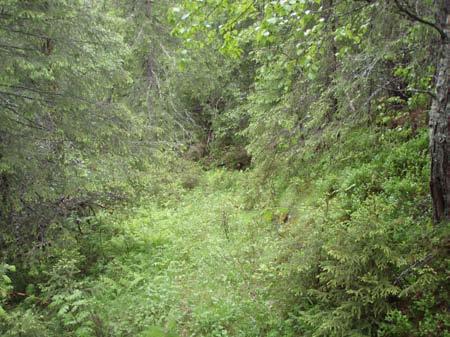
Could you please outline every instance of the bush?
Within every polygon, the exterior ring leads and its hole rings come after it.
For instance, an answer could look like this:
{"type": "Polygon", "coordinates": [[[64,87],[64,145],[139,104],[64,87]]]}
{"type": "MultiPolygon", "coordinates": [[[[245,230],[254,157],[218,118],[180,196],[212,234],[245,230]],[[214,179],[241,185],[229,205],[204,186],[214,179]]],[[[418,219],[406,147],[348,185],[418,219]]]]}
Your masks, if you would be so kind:
{"type": "MultiPolygon", "coordinates": [[[[275,296],[284,298],[281,305],[286,316],[295,318],[291,323],[299,334],[307,336],[442,336],[450,321],[443,303],[448,303],[448,283],[444,273],[446,262],[444,243],[448,233],[437,230],[429,223],[431,206],[428,194],[427,159],[425,155],[427,147],[425,132],[406,142],[397,138],[382,139],[377,148],[347,148],[347,155],[360,160],[342,163],[332,158],[333,154],[342,152],[347,145],[337,144],[322,155],[322,160],[318,162],[323,173],[320,180],[313,181],[313,198],[303,200],[297,207],[300,215],[298,221],[290,230],[285,251],[279,256],[283,262],[280,266],[284,281],[273,289],[275,296]]],[[[318,171],[315,167],[308,167],[307,171],[318,171]]],[[[351,133],[346,144],[351,143],[351,133]]]]}

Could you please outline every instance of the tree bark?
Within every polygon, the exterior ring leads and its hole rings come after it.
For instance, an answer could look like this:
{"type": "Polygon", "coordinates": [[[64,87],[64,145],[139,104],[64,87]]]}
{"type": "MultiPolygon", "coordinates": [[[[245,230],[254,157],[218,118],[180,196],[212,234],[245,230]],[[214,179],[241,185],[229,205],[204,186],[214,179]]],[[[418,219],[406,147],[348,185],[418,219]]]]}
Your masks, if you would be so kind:
{"type": "Polygon", "coordinates": [[[335,84],[334,82],[336,75],[338,64],[336,55],[338,50],[336,44],[334,37],[336,31],[337,23],[337,18],[333,15],[334,5],[334,0],[327,0],[324,4],[325,17],[324,17],[327,23],[328,42],[327,59],[326,79],[325,81],[326,85],[326,89],[329,93],[329,105],[328,110],[326,114],[326,118],[327,122],[330,122],[337,112],[338,108],[338,100],[335,91],[335,84]]]}
{"type": "Polygon", "coordinates": [[[437,0],[437,11],[438,9],[436,24],[442,33],[439,41],[438,50],[438,62],[436,70],[436,94],[433,100],[430,112],[429,128],[431,163],[431,169],[430,186],[433,205],[433,215],[435,223],[446,221],[450,221],[450,120],[449,80],[450,72],[450,7],[450,0],[437,0]]]}
{"type": "Polygon", "coordinates": [[[146,12],[145,14],[147,18],[151,18],[152,14],[152,1],[150,0],[146,0],[146,12]]]}

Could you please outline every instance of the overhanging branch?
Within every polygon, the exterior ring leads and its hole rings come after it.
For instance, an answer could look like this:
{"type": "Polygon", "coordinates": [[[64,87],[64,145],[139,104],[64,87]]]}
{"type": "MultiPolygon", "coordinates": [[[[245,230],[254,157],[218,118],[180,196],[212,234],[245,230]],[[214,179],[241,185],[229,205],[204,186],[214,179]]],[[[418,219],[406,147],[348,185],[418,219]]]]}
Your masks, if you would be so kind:
{"type": "Polygon", "coordinates": [[[447,36],[445,32],[439,26],[432,22],[424,19],[420,17],[416,14],[409,10],[401,1],[402,0],[394,0],[394,2],[399,11],[407,16],[414,21],[416,21],[429,26],[437,30],[440,35],[442,40],[446,40],[447,36]]]}

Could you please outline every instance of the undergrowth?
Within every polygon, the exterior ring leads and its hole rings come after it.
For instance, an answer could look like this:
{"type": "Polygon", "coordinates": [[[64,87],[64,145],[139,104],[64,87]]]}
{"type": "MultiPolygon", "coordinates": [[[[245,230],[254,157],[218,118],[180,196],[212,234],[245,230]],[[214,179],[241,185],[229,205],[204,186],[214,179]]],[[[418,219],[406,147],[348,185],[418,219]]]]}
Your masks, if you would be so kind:
{"type": "Polygon", "coordinates": [[[380,130],[359,129],[346,132],[339,141],[332,142],[324,153],[311,158],[307,167],[298,167],[299,173],[286,185],[284,181],[278,182],[279,190],[273,203],[288,211],[292,217],[284,226],[281,253],[270,267],[278,276],[274,278],[273,293],[295,333],[305,336],[447,336],[450,321],[447,309],[448,299],[448,241],[449,228],[447,223],[435,227],[431,222],[431,202],[428,189],[428,175],[427,136],[425,132],[413,138],[409,130],[380,130]]]}
{"type": "Polygon", "coordinates": [[[159,191],[141,195],[133,205],[112,211],[104,210],[89,218],[88,235],[80,236],[69,235],[41,253],[30,270],[3,264],[0,270],[0,334],[5,337],[32,336],[136,336],[147,337],[170,336],[256,336],[449,336],[447,254],[448,225],[434,226],[428,221],[431,217],[427,183],[428,179],[427,141],[424,133],[413,138],[409,133],[395,130],[375,133],[365,129],[350,131],[320,153],[310,156],[307,166],[299,157],[295,175],[260,180],[260,171],[233,172],[219,169],[207,172],[194,168],[169,185],[159,185],[159,191]],[[12,289],[11,278],[21,285],[21,289],[12,289]]]}

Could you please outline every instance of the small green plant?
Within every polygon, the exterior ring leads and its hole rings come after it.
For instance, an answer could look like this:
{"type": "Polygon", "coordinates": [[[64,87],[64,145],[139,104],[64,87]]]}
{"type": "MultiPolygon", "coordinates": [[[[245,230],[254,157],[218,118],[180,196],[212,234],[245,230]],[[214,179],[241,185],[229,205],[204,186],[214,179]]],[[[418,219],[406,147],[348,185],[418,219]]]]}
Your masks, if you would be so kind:
{"type": "Polygon", "coordinates": [[[9,297],[10,293],[13,288],[11,279],[8,275],[8,273],[13,272],[15,271],[15,267],[7,264],[5,263],[0,263],[0,319],[1,319],[7,316],[7,314],[3,306],[6,301],[9,297]]]}

